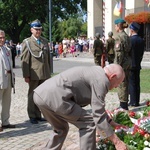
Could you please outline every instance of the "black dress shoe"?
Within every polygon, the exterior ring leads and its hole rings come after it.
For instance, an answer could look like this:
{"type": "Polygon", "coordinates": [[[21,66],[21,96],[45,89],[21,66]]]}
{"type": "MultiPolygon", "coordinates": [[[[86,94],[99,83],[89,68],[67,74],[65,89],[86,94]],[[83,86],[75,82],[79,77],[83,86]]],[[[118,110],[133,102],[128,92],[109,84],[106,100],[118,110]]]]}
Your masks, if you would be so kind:
{"type": "Polygon", "coordinates": [[[120,107],[126,110],[128,110],[128,103],[124,102],[120,102],[120,107]]]}
{"type": "Polygon", "coordinates": [[[134,104],[130,103],[129,102],[128,106],[135,107],[141,106],[138,104],[132,103],[134,104]]]}
{"type": "Polygon", "coordinates": [[[0,126],[0,132],[4,131],[3,130],[2,126],[1,128],[0,126]]]}
{"type": "Polygon", "coordinates": [[[2,127],[6,129],[7,128],[16,128],[16,126],[11,124],[7,124],[9,125],[3,125],[2,127]]]}
{"type": "Polygon", "coordinates": [[[38,124],[38,123],[37,119],[33,118],[30,118],[30,122],[33,124],[38,124]]]}
{"type": "Polygon", "coordinates": [[[35,118],[39,121],[48,121],[44,118],[35,118]]]}

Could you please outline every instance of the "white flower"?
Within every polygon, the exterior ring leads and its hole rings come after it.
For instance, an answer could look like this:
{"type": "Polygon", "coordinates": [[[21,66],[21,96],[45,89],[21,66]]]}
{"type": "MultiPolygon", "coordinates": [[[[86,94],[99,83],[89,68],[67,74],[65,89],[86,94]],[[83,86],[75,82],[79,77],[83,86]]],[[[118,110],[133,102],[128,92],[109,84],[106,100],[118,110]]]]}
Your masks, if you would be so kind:
{"type": "Polygon", "coordinates": [[[150,150],[150,148],[146,147],[142,150],[150,150]]]}
{"type": "Polygon", "coordinates": [[[148,140],[147,142],[146,140],[144,143],[145,146],[148,146],[149,144],[148,140]]]}
{"type": "Polygon", "coordinates": [[[103,144],[103,147],[106,147],[106,144],[103,144]]]}

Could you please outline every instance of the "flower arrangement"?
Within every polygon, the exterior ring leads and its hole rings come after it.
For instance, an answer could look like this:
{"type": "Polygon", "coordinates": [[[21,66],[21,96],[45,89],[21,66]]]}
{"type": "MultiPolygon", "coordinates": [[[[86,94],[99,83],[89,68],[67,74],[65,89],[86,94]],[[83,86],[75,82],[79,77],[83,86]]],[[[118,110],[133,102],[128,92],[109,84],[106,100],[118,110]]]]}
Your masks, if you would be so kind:
{"type": "MultiPolygon", "coordinates": [[[[118,128],[114,129],[115,132],[120,139],[126,143],[129,150],[150,150],[150,110],[150,101],[149,99],[146,103],[146,107],[140,108],[138,112],[131,111],[127,111],[122,109],[117,109],[110,113],[109,111],[109,117],[111,113],[111,115],[112,119],[116,122],[123,125],[130,127],[128,128],[118,128]],[[134,121],[132,120],[133,118],[134,120],[134,121]],[[136,122],[136,123],[134,122],[135,120],[136,122]]],[[[115,147],[111,141],[108,140],[110,139],[100,139],[100,140],[97,144],[97,148],[100,150],[115,150],[115,147]]]]}
{"type": "Polygon", "coordinates": [[[140,12],[136,14],[129,14],[129,15],[125,17],[125,19],[128,23],[135,22],[140,23],[138,24],[145,23],[150,23],[150,12],[140,12]]]}

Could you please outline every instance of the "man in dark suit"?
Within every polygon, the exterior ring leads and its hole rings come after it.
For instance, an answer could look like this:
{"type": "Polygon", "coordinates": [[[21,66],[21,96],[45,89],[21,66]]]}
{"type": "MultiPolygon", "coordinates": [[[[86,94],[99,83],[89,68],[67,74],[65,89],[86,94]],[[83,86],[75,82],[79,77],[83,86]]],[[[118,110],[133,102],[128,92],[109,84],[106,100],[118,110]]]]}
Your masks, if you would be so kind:
{"type": "Polygon", "coordinates": [[[16,50],[16,43],[15,45],[11,39],[9,42],[8,48],[9,46],[10,49],[12,54],[12,58],[13,68],[17,67],[16,66],[15,64],[16,50]]]}
{"type": "Polygon", "coordinates": [[[40,21],[38,20],[36,20],[31,23],[31,29],[30,29],[32,34],[31,37],[28,38],[23,41],[22,48],[22,56],[21,54],[22,66],[23,76],[25,80],[29,85],[28,96],[28,115],[32,124],[37,124],[39,120],[40,121],[45,121],[45,119],[41,117],[41,113],[38,107],[34,104],[33,97],[33,91],[36,87],[42,83],[51,76],[50,69],[50,52],[48,42],[46,39],[41,36],[42,30],[42,26],[40,21]]]}
{"type": "Polygon", "coordinates": [[[132,67],[130,71],[129,84],[130,101],[129,105],[132,106],[139,106],[140,98],[140,78],[141,62],[143,57],[144,51],[144,41],[139,35],[138,37],[138,32],[140,28],[140,25],[138,23],[134,22],[132,23],[131,23],[129,27],[130,29],[130,31],[131,37],[130,37],[132,49],[131,53],[132,63],[132,67]]]}
{"type": "Polygon", "coordinates": [[[111,126],[116,127],[121,125],[114,122],[107,114],[105,110],[105,97],[109,89],[116,88],[124,79],[125,75],[122,67],[116,64],[111,64],[103,68],[99,66],[87,67],[78,67],[72,68],[57,75],[47,80],[42,84],[37,87],[34,91],[34,101],[40,109],[47,120],[53,128],[53,132],[50,137],[50,139],[46,145],[43,149],[57,150],[61,149],[68,132],[69,128],[68,122],[74,125],[79,129],[80,141],[80,150],[96,150],[96,128],[100,133],[100,138],[108,138],[114,143],[117,150],[127,150],[126,146],[117,136],[114,132],[111,126]],[[87,110],[82,107],[86,106],[91,104],[92,114],[87,110]]]}

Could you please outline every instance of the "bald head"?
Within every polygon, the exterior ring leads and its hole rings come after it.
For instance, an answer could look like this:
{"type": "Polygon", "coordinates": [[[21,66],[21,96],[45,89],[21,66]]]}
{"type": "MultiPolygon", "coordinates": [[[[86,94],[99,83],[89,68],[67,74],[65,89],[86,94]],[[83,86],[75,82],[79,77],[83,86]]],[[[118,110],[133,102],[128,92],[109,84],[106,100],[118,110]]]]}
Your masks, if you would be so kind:
{"type": "Polygon", "coordinates": [[[110,82],[110,89],[118,87],[123,80],[124,80],[125,76],[125,74],[121,66],[117,64],[111,64],[106,66],[105,65],[104,70],[110,82]]]}

